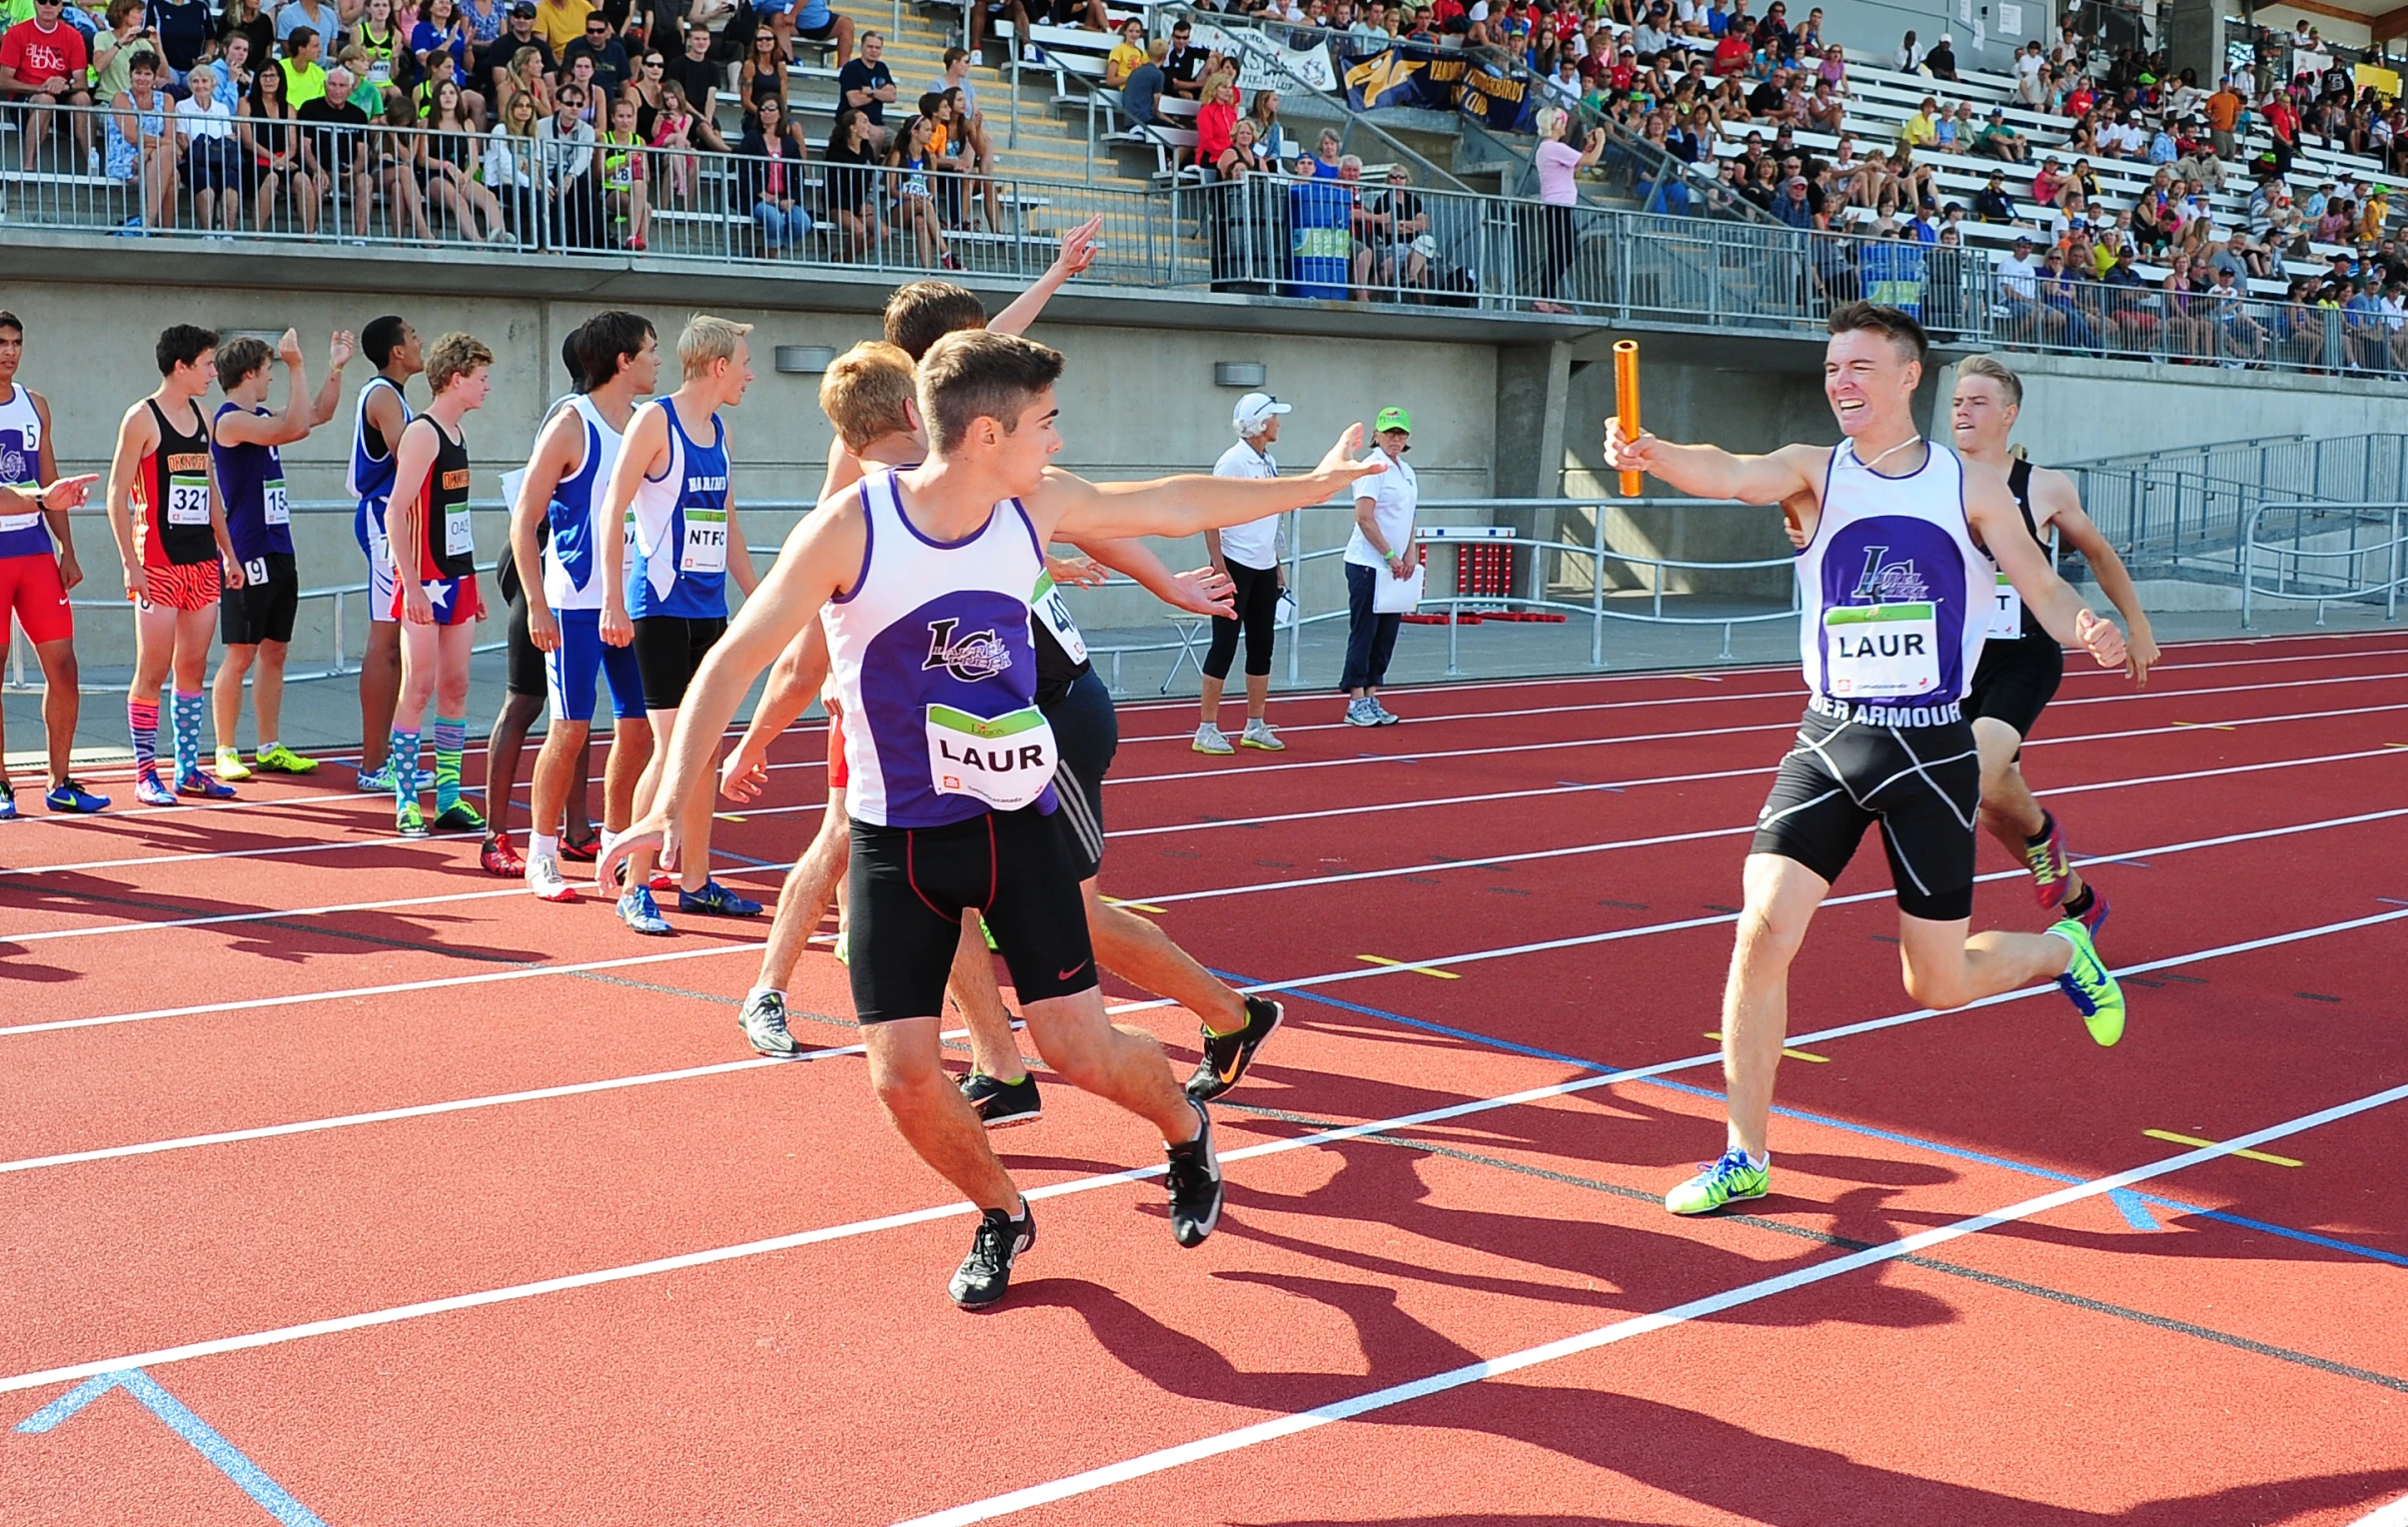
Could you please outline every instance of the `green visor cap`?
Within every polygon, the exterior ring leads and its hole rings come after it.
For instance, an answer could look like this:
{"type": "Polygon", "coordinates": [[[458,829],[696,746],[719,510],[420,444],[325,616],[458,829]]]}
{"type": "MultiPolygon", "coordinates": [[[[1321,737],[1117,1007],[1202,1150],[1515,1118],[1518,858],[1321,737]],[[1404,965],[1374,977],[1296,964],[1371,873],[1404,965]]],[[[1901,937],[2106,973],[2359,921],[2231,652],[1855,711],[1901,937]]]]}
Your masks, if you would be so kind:
{"type": "Polygon", "coordinates": [[[1405,409],[1398,407],[1388,407],[1379,412],[1375,422],[1375,433],[1397,430],[1411,433],[1413,427],[1410,415],[1405,409]]]}

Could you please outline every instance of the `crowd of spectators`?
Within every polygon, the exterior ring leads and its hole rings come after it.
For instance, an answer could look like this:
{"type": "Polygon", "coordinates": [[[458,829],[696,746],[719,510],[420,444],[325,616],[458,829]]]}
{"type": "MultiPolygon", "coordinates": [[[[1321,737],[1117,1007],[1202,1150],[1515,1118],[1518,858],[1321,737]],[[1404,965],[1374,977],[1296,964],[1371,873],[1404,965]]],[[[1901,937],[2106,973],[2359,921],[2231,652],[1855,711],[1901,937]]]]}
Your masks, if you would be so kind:
{"type": "Polygon", "coordinates": [[[927,267],[954,266],[947,231],[1003,225],[991,180],[993,155],[963,49],[948,50],[943,75],[906,94],[882,57],[882,39],[814,0],[293,0],[267,9],[254,0],[110,0],[98,15],[66,0],[0,0],[0,104],[17,124],[21,175],[64,186],[105,179],[130,188],[126,235],[189,230],[217,239],[248,231],[335,237],[451,238],[590,249],[644,250],[656,213],[702,207],[708,180],[725,188],[721,211],[771,252],[797,246],[824,221],[837,258],[880,256],[890,231],[927,267]],[[797,38],[831,46],[840,100],[824,168],[815,166],[787,95],[797,38]],[[740,153],[731,167],[701,157],[740,153]]]}

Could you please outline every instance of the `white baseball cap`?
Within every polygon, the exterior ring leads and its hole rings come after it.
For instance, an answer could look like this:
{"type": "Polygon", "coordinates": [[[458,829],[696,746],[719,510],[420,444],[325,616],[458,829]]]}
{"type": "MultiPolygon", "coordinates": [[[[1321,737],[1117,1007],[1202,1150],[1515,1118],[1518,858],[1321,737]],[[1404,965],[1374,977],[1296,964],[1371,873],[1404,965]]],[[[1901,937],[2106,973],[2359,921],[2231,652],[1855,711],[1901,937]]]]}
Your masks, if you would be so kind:
{"type": "Polygon", "coordinates": [[[1240,436],[1250,436],[1257,433],[1274,417],[1292,412],[1292,406],[1278,401],[1271,395],[1260,392],[1252,392],[1243,396],[1237,403],[1233,412],[1233,426],[1240,436]]]}

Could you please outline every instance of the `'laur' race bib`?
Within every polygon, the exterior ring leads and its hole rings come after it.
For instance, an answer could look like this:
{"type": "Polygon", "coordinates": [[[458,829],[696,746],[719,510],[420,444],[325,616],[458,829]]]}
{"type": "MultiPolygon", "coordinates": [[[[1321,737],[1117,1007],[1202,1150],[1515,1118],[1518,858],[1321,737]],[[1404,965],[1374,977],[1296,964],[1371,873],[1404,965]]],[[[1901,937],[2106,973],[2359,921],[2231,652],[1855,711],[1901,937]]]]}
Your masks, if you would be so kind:
{"type": "Polygon", "coordinates": [[[688,507],[683,510],[684,534],[678,571],[694,574],[723,574],[727,564],[727,516],[724,510],[711,510],[688,507]]]}
{"type": "Polygon", "coordinates": [[[931,704],[926,710],[926,735],[934,788],[940,794],[967,794],[999,809],[1016,809],[1035,802],[1052,779],[1057,760],[1055,738],[1041,711],[1032,706],[988,720],[939,704],[931,704]]]}
{"type": "Polygon", "coordinates": [[[1054,638],[1073,664],[1085,661],[1088,655],[1083,638],[1068,611],[1064,597],[1050,574],[1041,574],[1031,600],[1032,611],[1054,638]]]}
{"type": "Polygon", "coordinates": [[[2022,606],[2019,594],[2004,573],[1996,575],[1994,600],[1985,636],[1989,640],[2015,640],[2022,636],[2022,606]]]}
{"type": "Polygon", "coordinates": [[[1929,602],[1831,608],[1824,613],[1824,676],[1831,696],[1865,700],[1880,700],[1928,694],[1939,686],[1935,606],[1929,602]]]}

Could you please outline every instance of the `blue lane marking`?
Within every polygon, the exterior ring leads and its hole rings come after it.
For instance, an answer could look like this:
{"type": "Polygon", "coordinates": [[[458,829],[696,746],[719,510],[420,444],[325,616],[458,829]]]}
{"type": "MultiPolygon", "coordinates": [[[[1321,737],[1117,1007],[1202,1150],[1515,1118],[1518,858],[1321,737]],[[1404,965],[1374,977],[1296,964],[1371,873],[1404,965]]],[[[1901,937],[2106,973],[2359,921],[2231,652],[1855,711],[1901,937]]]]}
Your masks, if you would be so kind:
{"type": "Polygon", "coordinates": [[[783,862],[749,856],[714,846],[710,851],[716,856],[729,859],[754,867],[783,868],[790,867],[783,862]]]}
{"type": "Polygon", "coordinates": [[[284,1527],[327,1527],[323,1520],[287,1492],[236,1447],[138,1367],[89,1379],[16,1426],[18,1433],[35,1434],[47,1433],[111,1390],[123,1388],[231,1480],[284,1527]]]}
{"type": "MultiPolygon", "coordinates": [[[[2407,1268],[2408,1256],[2253,1218],[2126,1189],[2107,1195],[2134,1230],[2153,1231],[2163,1229],[2148,1212],[2148,1207],[2223,1223],[2407,1268]]],[[[1268,986],[1285,998],[1299,998],[1509,1052],[1553,1061],[1608,1075],[1621,1074],[1625,1068],[1489,1036],[1478,1032],[1336,998],[1308,989],[1287,990],[1268,986]]],[[[2085,1179],[2020,1161],[1803,1110],[1776,1105],[1773,1114],[2069,1185],[2085,1179]]],[[[1724,1102],[1722,1091],[1659,1076],[1644,1078],[1645,1083],[1724,1102]]],[[[1213,970],[1217,977],[1244,986],[1270,985],[1237,973],[1213,970]]]]}

